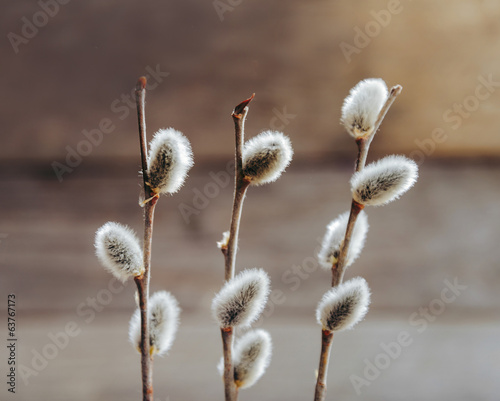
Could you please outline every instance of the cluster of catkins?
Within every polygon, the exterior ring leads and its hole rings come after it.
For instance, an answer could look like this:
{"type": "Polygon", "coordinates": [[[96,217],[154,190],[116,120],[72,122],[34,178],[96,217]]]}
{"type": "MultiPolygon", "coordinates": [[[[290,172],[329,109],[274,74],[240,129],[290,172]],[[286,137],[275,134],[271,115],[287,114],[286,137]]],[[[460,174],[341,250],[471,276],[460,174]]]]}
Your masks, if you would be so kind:
{"type": "MultiPolygon", "coordinates": [[[[418,176],[418,168],[415,162],[403,156],[392,155],[383,158],[356,171],[350,181],[353,202],[361,210],[357,216],[347,249],[345,249],[345,265],[339,268],[347,268],[356,260],[362,251],[369,225],[366,214],[362,209],[366,206],[379,206],[384,205],[398,198],[413,186],[418,176]]],[[[316,312],[317,320],[324,330],[335,332],[351,328],[365,316],[370,302],[370,290],[365,280],[359,276],[344,283],[340,283],[329,290],[320,302],[316,312]]],[[[356,85],[345,100],[342,109],[341,121],[348,132],[356,141],[369,140],[375,135],[377,120],[388,97],[388,91],[385,82],[380,79],[367,79],[356,85]]],[[[337,263],[344,243],[350,212],[344,212],[328,224],[318,256],[319,264],[326,269],[338,268],[337,263]]]]}
{"type": "MultiPolygon", "coordinates": [[[[182,133],[171,128],[159,130],[151,141],[147,158],[147,176],[149,180],[147,184],[154,194],[172,194],[178,191],[183,184],[188,172],[193,165],[193,157],[190,143],[182,133]]],[[[95,238],[96,253],[103,267],[124,283],[129,278],[141,278],[145,272],[142,247],[133,231],[126,226],[115,222],[108,222],[98,229],[95,238]]],[[[173,342],[178,326],[180,310],[178,303],[174,296],[166,291],[159,291],[150,296],[148,309],[150,346],[150,356],[163,355],[169,350],[173,342]]],[[[129,338],[133,345],[139,350],[141,339],[141,324],[140,311],[138,308],[132,316],[129,327],[129,338]]]]}
{"type": "MultiPolygon", "coordinates": [[[[212,306],[213,315],[221,328],[247,328],[258,319],[264,308],[270,291],[270,280],[264,269],[246,269],[226,283],[215,297],[212,306]]],[[[147,161],[147,183],[154,194],[172,194],[178,191],[183,184],[189,170],[194,163],[190,143],[183,134],[169,127],[156,133],[150,145],[147,161]]],[[[98,229],[95,238],[96,253],[103,267],[123,282],[131,277],[140,279],[144,273],[144,265],[142,248],[134,232],[126,226],[113,222],[108,222],[98,229]]],[[[258,186],[275,181],[288,166],[292,158],[293,152],[289,138],[277,131],[265,131],[243,144],[242,165],[244,177],[252,185],[258,186]]],[[[271,337],[265,330],[253,330],[242,335],[234,346],[233,360],[234,370],[234,382],[237,388],[246,388],[252,385],[261,377],[269,363],[271,355],[271,337]]],[[[180,309],[174,296],[166,291],[158,291],[149,298],[149,319],[150,355],[164,355],[171,347],[178,327],[180,309]]],[[[129,331],[130,340],[140,353],[141,333],[141,323],[140,310],[136,309],[131,319],[129,331]]],[[[230,232],[226,232],[222,241],[218,243],[219,248],[225,247],[230,232]]],[[[223,365],[218,365],[221,373],[223,365]]]]}
{"type": "MultiPolygon", "coordinates": [[[[270,280],[266,272],[262,269],[253,268],[245,270],[227,281],[212,301],[212,312],[222,330],[246,329],[258,318],[265,307],[270,289],[270,280]]],[[[289,138],[277,131],[265,131],[246,142],[242,150],[242,174],[249,185],[258,186],[273,182],[279,178],[291,161],[293,154],[293,150],[289,138]]],[[[271,338],[268,332],[261,330],[248,331],[236,341],[232,354],[232,364],[234,368],[234,383],[237,389],[249,388],[263,375],[271,357],[271,338]]],[[[230,232],[224,232],[222,241],[216,243],[220,249],[226,248],[230,237],[230,232]]],[[[219,365],[219,372],[223,376],[224,364],[224,358],[219,365]]]]}
{"type": "MultiPolygon", "coordinates": [[[[354,227],[351,233],[349,247],[344,247],[345,236],[352,212],[342,213],[328,225],[318,257],[321,266],[329,270],[337,267],[342,251],[345,269],[354,262],[363,248],[368,228],[368,222],[363,207],[384,205],[398,198],[416,182],[418,168],[414,162],[402,156],[389,156],[356,171],[351,179],[352,202],[361,210],[354,218],[354,227]]],[[[227,280],[212,302],[212,313],[222,330],[246,329],[259,318],[265,306],[270,289],[270,279],[263,269],[246,269],[227,280]]],[[[193,161],[190,143],[182,133],[170,128],[158,131],[150,144],[147,159],[147,184],[155,195],[176,193],[183,184],[193,161]]],[[[132,230],[120,223],[108,222],[97,231],[95,239],[96,253],[103,266],[122,282],[131,277],[139,279],[144,275],[144,264],[142,247],[132,230]]],[[[289,138],[279,132],[266,131],[247,141],[243,146],[242,159],[242,172],[249,185],[262,185],[276,180],[290,163],[293,153],[289,138]]],[[[317,319],[324,331],[335,332],[351,328],[365,316],[370,300],[370,291],[364,278],[357,277],[343,283],[339,282],[324,295],[317,308],[317,319]]],[[[388,97],[387,87],[381,79],[369,79],[359,83],[345,100],[342,110],[342,122],[349,133],[357,141],[371,138],[375,133],[377,120],[388,97]]],[[[237,388],[245,388],[251,386],[261,377],[269,363],[271,355],[271,337],[265,330],[249,330],[237,339],[232,354],[232,364],[234,368],[234,382],[237,388]]],[[[176,300],[168,291],[158,291],[149,298],[149,327],[151,356],[165,354],[172,345],[178,325],[180,309],[176,300]]],[[[141,342],[141,326],[139,308],[133,315],[130,322],[129,338],[138,350],[141,342]]],[[[217,245],[222,249],[228,245],[229,231],[217,245]]],[[[223,360],[219,366],[221,373],[224,367],[223,360]]]]}

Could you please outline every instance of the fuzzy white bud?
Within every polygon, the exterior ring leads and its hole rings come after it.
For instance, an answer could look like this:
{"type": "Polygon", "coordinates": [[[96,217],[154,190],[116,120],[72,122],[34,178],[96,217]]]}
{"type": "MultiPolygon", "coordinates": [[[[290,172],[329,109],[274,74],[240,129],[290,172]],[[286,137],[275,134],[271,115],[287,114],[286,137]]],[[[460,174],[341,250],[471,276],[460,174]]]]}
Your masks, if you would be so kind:
{"type": "Polygon", "coordinates": [[[227,248],[230,236],[230,232],[229,231],[225,231],[222,236],[222,240],[217,242],[217,247],[220,249],[227,248]]]}
{"type": "Polygon", "coordinates": [[[95,240],[96,255],[105,269],[114,275],[115,277],[124,282],[130,277],[141,276],[144,272],[142,251],[137,238],[132,230],[126,226],[115,222],[108,222],[98,229],[96,233],[95,240]]]}
{"type": "Polygon", "coordinates": [[[222,288],[214,298],[212,304],[212,311],[215,318],[221,327],[225,328],[230,327],[243,327],[248,326],[259,317],[265,306],[268,297],[270,285],[270,280],[266,272],[262,269],[246,269],[224,284],[222,288]]]}
{"type": "Polygon", "coordinates": [[[386,204],[398,198],[412,187],[418,178],[418,167],[415,162],[403,156],[395,155],[391,155],[377,161],[368,165],[362,170],[355,173],[351,179],[351,188],[354,200],[359,203],[365,205],[377,206],[386,204]]]}
{"type": "Polygon", "coordinates": [[[316,316],[318,323],[322,326],[324,330],[335,331],[350,329],[356,324],[363,319],[367,312],[370,301],[370,290],[365,280],[360,277],[356,277],[333,288],[326,292],[317,307],[316,316]]]}
{"type": "MultiPolygon", "coordinates": [[[[344,212],[328,224],[318,255],[318,259],[320,266],[326,269],[331,269],[333,265],[337,261],[345,236],[350,212],[344,212]]],[[[352,234],[346,260],[346,267],[349,267],[359,256],[363,248],[369,226],[367,216],[365,212],[361,211],[358,216],[352,234]]]]}
{"type": "Polygon", "coordinates": [[[272,343],[270,334],[263,330],[256,330],[245,333],[235,344],[233,361],[234,369],[234,380],[237,387],[242,388],[247,388],[252,386],[261,378],[270,362],[272,350],[272,343]]]}
{"type": "Polygon", "coordinates": [[[188,172],[193,165],[193,158],[191,146],[187,138],[180,132],[172,128],[158,130],[150,144],[150,150],[147,161],[148,167],[147,173],[150,187],[156,193],[174,193],[178,191],[184,182],[188,172]]]}
{"type": "MultiPolygon", "coordinates": [[[[148,306],[149,326],[150,350],[150,355],[162,355],[168,351],[171,347],[178,327],[180,310],[178,303],[174,296],[165,291],[160,291],[155,293],[150,297],[148,306]]],[[[129,328],[129,337],[132,344],[140,351],[141,333],[141,322],[140,311],[138,308],[134,313],[130,321],[129,328]]]]}
{"type": "Polygon", "coordinates": [[[356,86],[352,88],[349,94],[345,99],[342,108],[341,122],[345,127],[350,135],[356,138],[366,137],[372,134],[376,120],[388,96],[388,89],[383,79],[371,78],[359,82],[356,86]]]}
{"type": "Polygon", "coordinates": [[[250,179],[252,185],[261,185],[272,182],[278,179],[282,173],[290,163],[293,155],[293,151],[290,139],[281,132],[273,131],[265,131],[252,138],[244,144],[243,151],[243,174],[250,179]]]}

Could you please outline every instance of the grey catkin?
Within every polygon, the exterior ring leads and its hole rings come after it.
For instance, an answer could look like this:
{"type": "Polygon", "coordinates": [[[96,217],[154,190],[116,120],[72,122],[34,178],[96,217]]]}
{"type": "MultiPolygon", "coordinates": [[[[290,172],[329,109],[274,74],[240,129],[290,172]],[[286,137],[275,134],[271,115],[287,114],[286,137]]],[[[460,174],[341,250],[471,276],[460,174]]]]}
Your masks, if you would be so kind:
{"type": "Polygon", "coordinates": [[[351,179],[351,187],[353,198],[355,201],[366,206],[378,206],[386,204],[398,198],[412,187],[416,181],[418,176],[418,167],[415,162],[403,156],[395,155],[390,155],[366,166],[363,170],[355,173],[351,179]]]}
{"type": "Polygon", "coordinates": [[[281,132],[273,131],[265,131],[256,136],[245,143],[243,149],[243,173],[250,181],[252,185],[262,185],[277,180],[290,163],[293,155],[293,150],[291,144],[290,139],[281,132]]]}
{"type": "Polygon", "coordinates": [[[108,222],[97,230],[95,238],[95,243],[96,255],[106,270],[113,274],[117,278],[123,282],[129,278],[140,276],[144,273],[142,249],[137,238],[132,230],[126,226],[115,222],[108,222]]]}
{"type": "Polygon", "coordinates": [[[147,171],[148,179],[148,184],[155,193],[162,193],[169,194],[177,192],[183,184],[188,172],[193,165],[193,156],[190,143],[186,137],[180,132],[172,128],[160,129],[154,136],[151,142],[147,161],[148,167],[147,171]]]}
{"type": "Polygon", "coordinates": [[[264,269],[255,269],[244,270],[232,279],[228,281],[214,298],[212,304],[212,310],[214,317],[222,328],[233,327],[243,327],[248,326],[259,317],[265,306],[269,292],[270,281],[268,276],[264,269]]]}
{"type": "Polygon", "coordinates": [[[356,324],[366,315],[370,301],[370,290],[365,280],[359,276],[330,289],[324,296],[317,307],[316,315],[318,323],[322,326],[324,330],[335,331],[340,331],[352,328],[356,324]]]}

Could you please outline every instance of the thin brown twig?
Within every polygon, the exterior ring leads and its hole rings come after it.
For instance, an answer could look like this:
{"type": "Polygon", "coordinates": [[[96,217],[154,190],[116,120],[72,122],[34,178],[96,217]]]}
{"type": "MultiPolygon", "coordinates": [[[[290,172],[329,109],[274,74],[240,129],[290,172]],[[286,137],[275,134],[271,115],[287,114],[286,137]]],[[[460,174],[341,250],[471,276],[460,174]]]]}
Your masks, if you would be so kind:
{"type": "MultiPolygon", "coordinates": [[[[148,182],[147,171],[147,147],[146,132],[145,109],[145,90],[147,82],[146,77],[139,77],[136,87],[136,98],[138,121],[140,142],[141,160],[142,171],[144,182],[148,182]]],[[[149,188],[146,184],[144,187],[146,199],[149,197],[148,188],[149,188]]]]}
{"type": "MultiPolygon", "coordinates": [[[[233,119],[235,127],[235,186],[229,238],[227,244],[221,248],[225,261],[225,282],[231,280],[234,276],[237,247],[242,208],[245,194],[250,182],[243,174],[243,159],[242,154],[244,139],[244,125],[247,114],[249,110],[247,106],[251,102],[255,95],[254,93],[250,98],[246,99],[235,107],[231,115],[233,119]]],[[[221,327],[221,333],[223,345],[224,365],[224,379],[225,401],[236,401],[238,396],[238,389],[234,381],[234,367],[232,363],[233,333],[231,328],[225,329],[221,327]]]]}
{"type": "Polygon", "coordinates": [[[327,386],[326,381],[330,352],[334,333],[331,331],[322,329],[322,346],[321,350],[317,381],[315,391],[314,401],[324,401],[326,396],[326,392],[327,386]]]}
{"type": "Polygon", "coordinates": [[[397,96],[401,93],[402,89],[402,85],[395,85],[390,91],[387,99],[379,113],[375,122],[374,127],[370,135],[366,138],[362,137],[356,140],[358,147],[358,154],[355,171],[357,172],[363,169],[365,165],[370,145],[384,118],[390,108],[394,102],[397,96]]]}
{"type": "Polygon", "coordinates": [[[147,165],[146,131],[145,116],[145,95],[146,77],[140,77],[137,84],[136,91],[137,112],[138,116],[139,131],[141,154],[142,170],[144,185],[144,191],[145,199],[153,198],[149,202],[145,203],[144,218],[144,238],[143,251],[145,274],[135,280],[137,285],[139,298],[139,304],[141,316],[141,340],[140,344],[141,358],[142,385],[143,389],[143,401],[153,401],[152,370],[152,357],[150,351],[149,329],[148,322],[148,305],[152,241],[154,214],[155,206],[157,202],[158,198],[151,190],[148,184],[147,165]]]}
{"type": "Polygon", "coordinates": [[[351,208],[344,240],[340,249],[339,256],[336,262],[332,268],[332,287],[339,285],[343,280],[343,276],[344,276],[347,257],[349,247],[351,238],[355,223],[359,214],[363,209],[364,205],[360,204],[354,200],[352,200],[351,208]]]}
{"type": "Polygon", "coordinates": [[[224,364],[224,371],[223,375],[224,383],[225,400],[236,400],[238,395],[238,389],[234,382],[234,367],[232,363],[233,332],[233,330],[230,326],[229,328],[221,328],[221,334],[223,346],[224,364]]]}
{"type": "MultiPolygon", "coordinates": [[[[351,238],[356,221],[359,214],[364,207],[353,199],[351,204],[351,208],[345,236],[337,260],[332,267],[332,287],[335,287],[342,283],[345,271],[345,267],[351,238]]],[[[358,153],[355,168],[356,173],[361,171],[365,166],[370,145],[385,116],[397,97],[402,91],[402,85],[397,85],[391,88],[387,99],[379,113],[372,132],[368,137],[357,139],[358,153]]],[[[325,400],[326,392],[326,381],[328,366],[330,355],[331,341],[334,333],[330,333],[331,337],[328,339],[327,333],[323,329],[323,338],[321,355],[319,367],[318,379],[316,384],[315,401],[325,400]]]]}
{"type": "Polygon", "coordinates": [[[244,139],[244,124],[249,109],[247,107],[256,94],[254,94],[248,99],[247,99],[236,106],[232,113],[232,117],[235,125],[235,185],[233,205],[230,228],[230,233],[227,245],[223,250],[225,259],[225,280],[227,281],[234,277],[236,255],[242,207],[246,191],[250,183],[245,177],[243,173],[242,162],[242,151],[244,139]]]}
{"type": "MultiPolygon", "coordinates": [[[[356,172],[361,171],[365,166],[366,160],[370,145],[385,116],[397,97],[402,91],[402,85],[395,85],[390,91],[387,99],[378,115],[371,135],[365,138],[360,138],[356,140],[358,147],[358,154],[356,162],[356,172]]],[[[352,234],[357,217],[364,206],[353,200],[352,201],[350,214],[343,243],[339,253],[338,259],[332,267],[332,288],[338,285],[342,282],[345,269],[345,264],[352,234]]]]}
{"type": "Polygon", "coordinates": [[[393,86],[390,91],[387,99],[378,115],[377,119],[374,125],[373,135],[377,132],[385,116],[397,97],[402,91],[402,86],[398,84],[398,85],[393,86]]]}

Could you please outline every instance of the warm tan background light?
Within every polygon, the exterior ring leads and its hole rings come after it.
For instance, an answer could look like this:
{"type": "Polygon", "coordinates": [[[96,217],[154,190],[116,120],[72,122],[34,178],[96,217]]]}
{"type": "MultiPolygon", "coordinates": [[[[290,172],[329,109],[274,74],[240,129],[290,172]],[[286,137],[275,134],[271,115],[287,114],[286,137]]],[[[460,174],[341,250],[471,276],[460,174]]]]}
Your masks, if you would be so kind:
{"type": "Polygon", "coordinates": [[[272,333],[276,350],[268,374],[253,388],[241,393],[241,400],[312,400],[321,331],[314,320],[314,307],[328,287],[329,275],[314,267],[314,251],[327,223],[349,206],[348,184],[356,148],[339,123],[341,103],[351,87],[363,78],[378,77],[404,88],[376,136],[369,160],[394,152],[414,158],[421,166],[418,185],[396,203],[368,211],[371,226],[365,251],[347,275],[365,277],[373,290],[373,303],[367,318],[351,333],[337,336],[333,349],[329,398],[347,400],[498,400],[500,280],[498,265],[499,212],[500,2],[492,0],[442,1],[195,1],[105,1],[67,2],[41,25],[41,4],[27,0],[0,4],[2,72],[0,171],[0,228],[1,296],[14,292],[18,298],[19,365],[31,366],[33,355],[53,340],[49,338],[74,320],[81,332],[26,385],[18,374],[19,400],[138,400],[140,392],[138,356],[127,342],[127,323],[134,307],[131,283],[90,319],[87,302],[108,287],[109,277],[98,264],[92,246],[94,231],[107,220],[119,221],[141,231],[141,209],[137,206],[139,158],[135,110],[126,104],[138,77],[147,73],[154,88],[147,93],[147,122],[150,136],[158,127],[172,126],[186,134],[192,144],[196,163],[184,188],[174,197],[161,199],[157,212],[153,262],[153,289],[171,289],[183,308],[179,336],[169,356],[154,364],[157,400],[222,399],[222,384],[215,368],[220,356],[220,340],[209,310],[210,300],[223,281],[222,257],[215,244],[229,223],[232,192],[230,184],[217,184],[217,193],[207,196],[207,184],[216,182],[210,173],[222,175],[233,156],[233,129],[230,113],[236,104],[255,92],[247,124],[248,137],[268,128],[282,129],[292,139],[296,159],[278,183],[250,191],[244,207],[238,267],[262,266],[270,272],[274,287],[283,295],[261,325],[272,333]],[[367,360],[373,362],[383,347],[406,330],[414,341],[358,396],[348,378],[352,374],[363,376],[367,360]],[[467,288],[420,332],[412,319],[440,296],[447,283],[456,280],[467,288]],[[108,131],[97,145],[89,145],[84,133],[100,127],[108,131]],[[40,25],[33,37],[19,41],[25,24],[35,17],[40,25]],[[68,166],[59,182],[52,167],[68,166]],[[188,218],[182,211],[182,204],[197,209],[188,218]]]}

